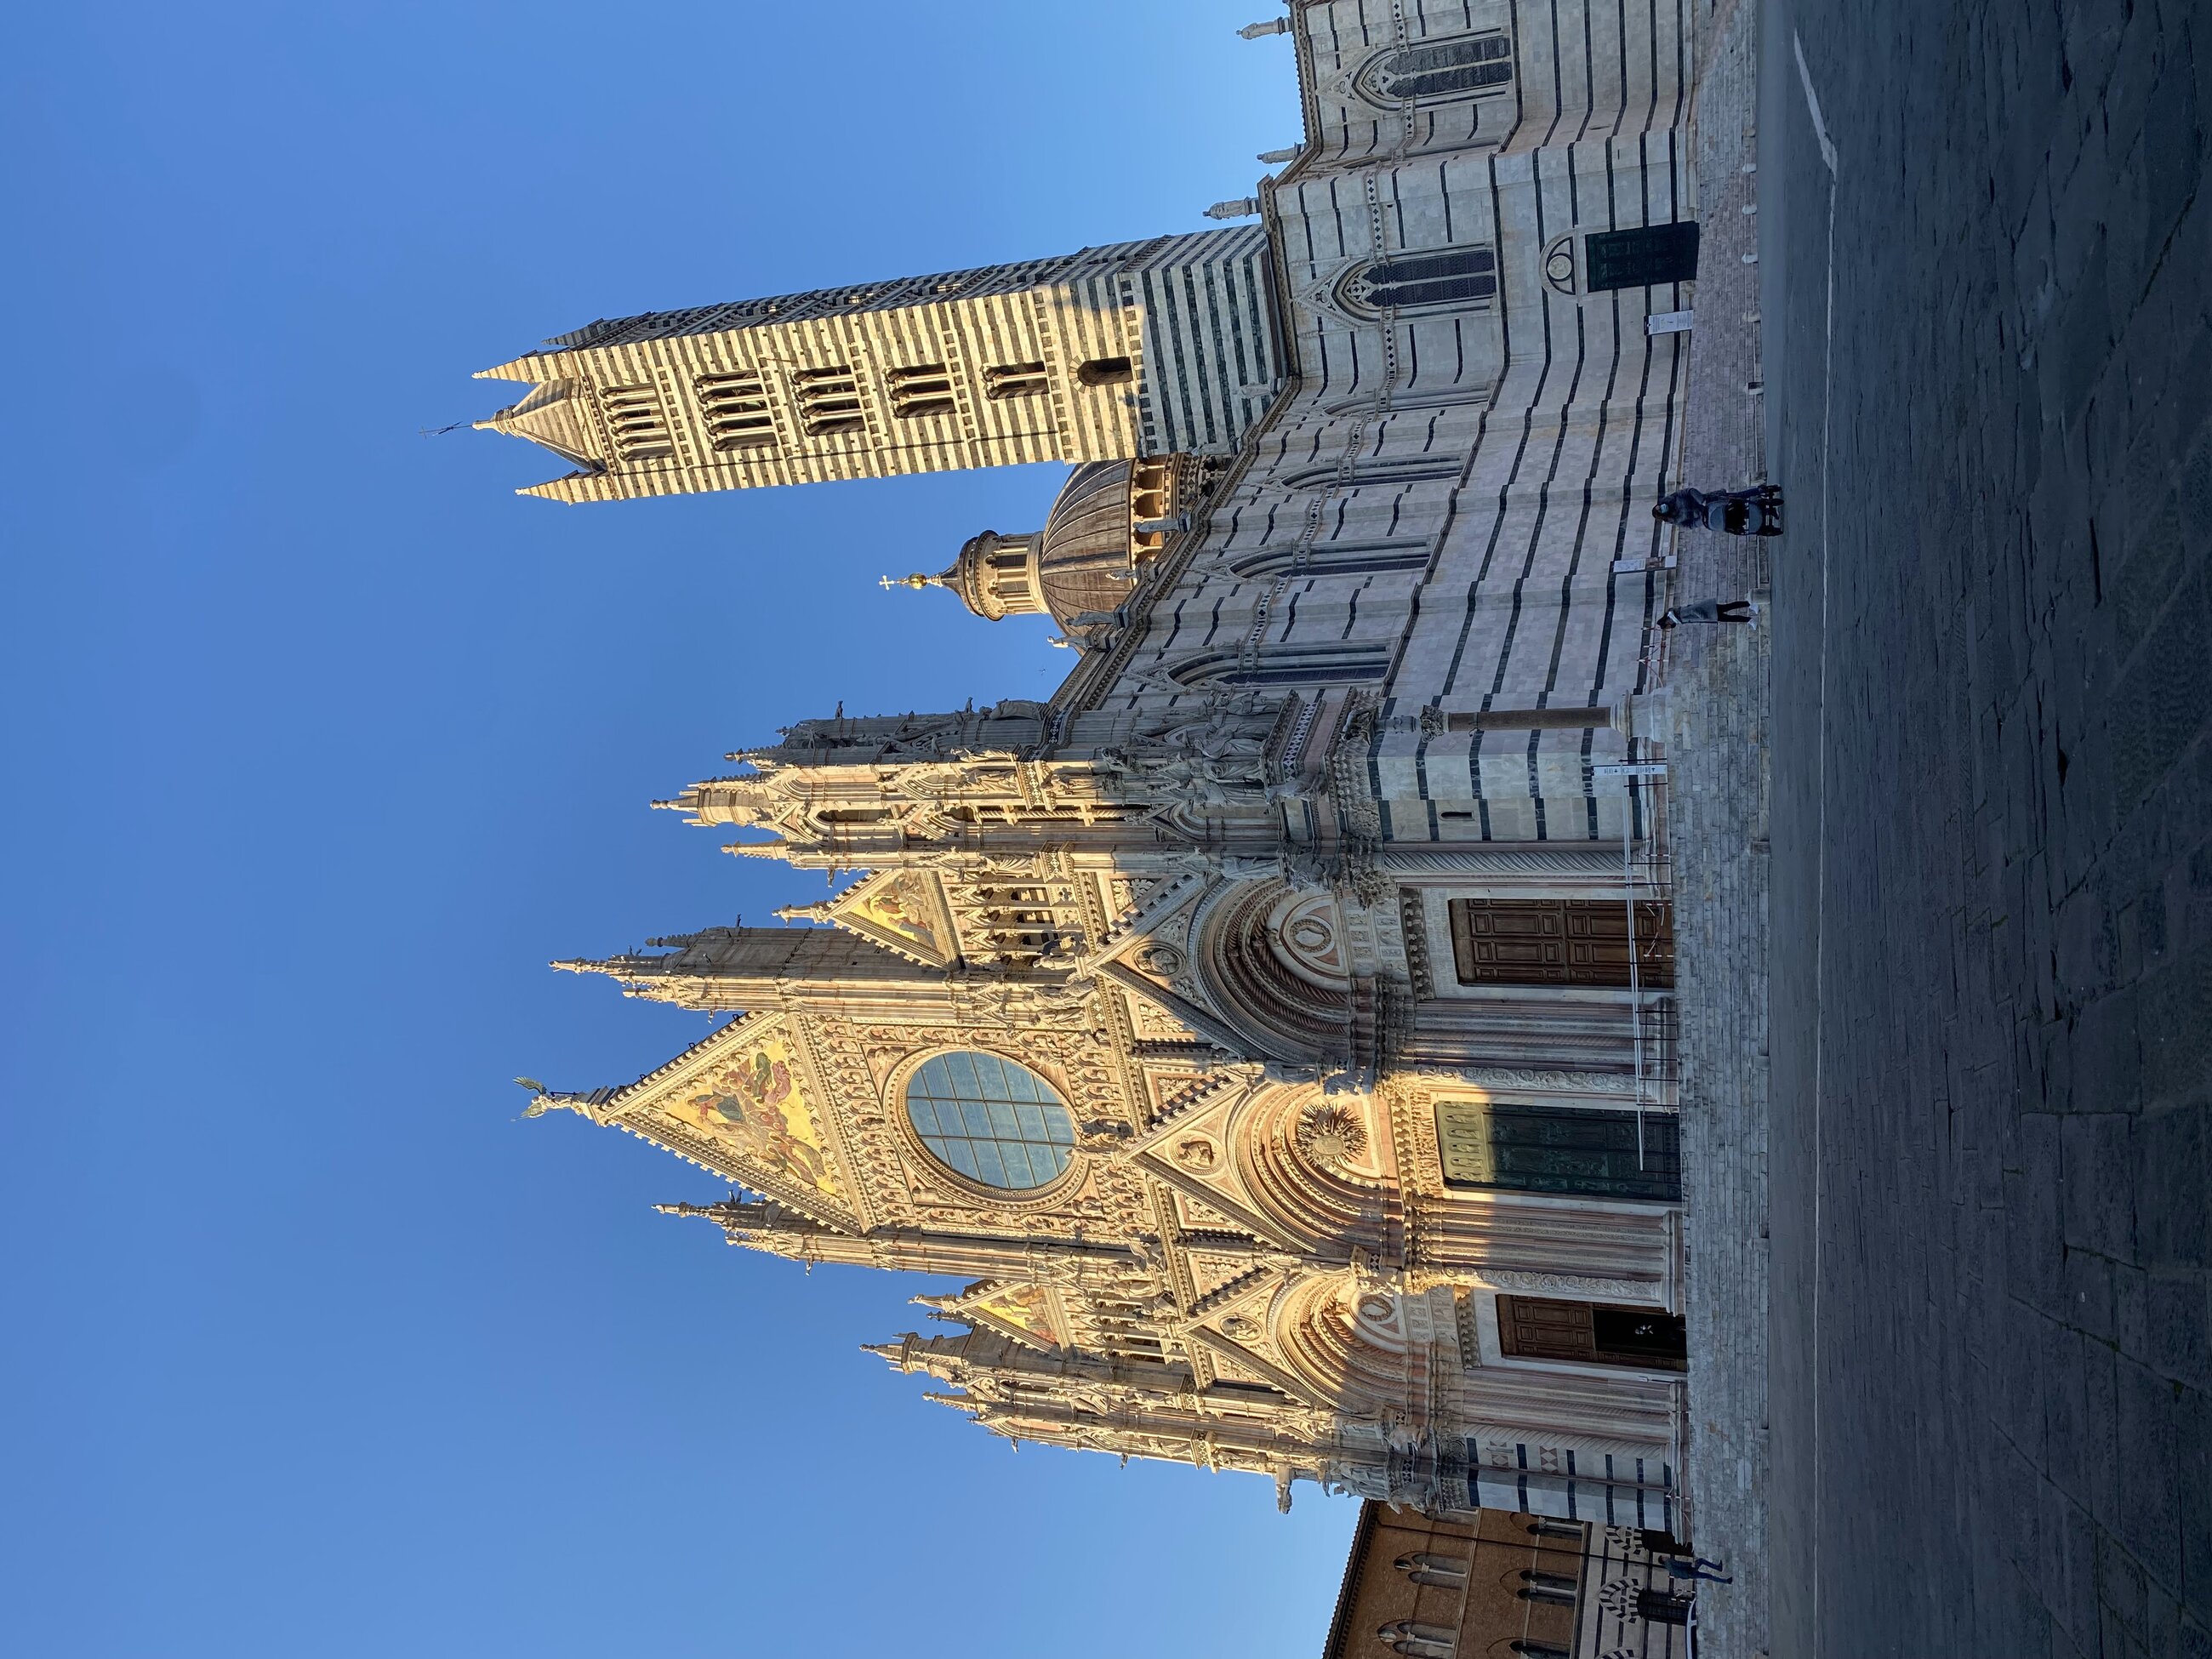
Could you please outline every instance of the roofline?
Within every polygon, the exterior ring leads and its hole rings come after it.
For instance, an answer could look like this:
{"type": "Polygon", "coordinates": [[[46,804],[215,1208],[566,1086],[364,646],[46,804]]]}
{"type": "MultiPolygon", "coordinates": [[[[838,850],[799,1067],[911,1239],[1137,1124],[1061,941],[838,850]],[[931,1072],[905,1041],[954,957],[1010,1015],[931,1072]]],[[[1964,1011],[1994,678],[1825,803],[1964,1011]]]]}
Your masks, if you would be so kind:
{"type": "Polygon", "coordinates": [[[1347,1626],[1363,1575],[1362,1571],[1382,1505],[1376,1499],[1364,1500],[1322,1654],[1322,1659],[1344,1659],[1347,1626]]]}

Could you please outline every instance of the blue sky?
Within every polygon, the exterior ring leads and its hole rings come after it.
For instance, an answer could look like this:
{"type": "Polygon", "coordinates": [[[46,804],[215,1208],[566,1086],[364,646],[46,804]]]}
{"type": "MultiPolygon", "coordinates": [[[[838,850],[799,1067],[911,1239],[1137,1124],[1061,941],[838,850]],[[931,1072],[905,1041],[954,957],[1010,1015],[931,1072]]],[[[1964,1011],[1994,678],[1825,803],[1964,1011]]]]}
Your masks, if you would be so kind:
{"type": "Polygon", "coordinates": [[[1285,1520],[1262,1480],[1005,1446],[855,1349],[916,1324],[913,1282],[759,1259],[647,1206],[720,1191],[687,1165],[570,1118],[519,1123],[518,1072],[574,1088],[629,1080],[707,1027],[543,965],[820,895],[818,878],[716,854],[714,836],[646,806],[796,717],[1042,694],[1068,665],[1035,620],[982,624],[943,594],[884,593],[877,575],[938,566],[975,530],[1034,528],[1059,482],[1057,468],[583,508],[515,498],[550,463],[491,434],[417,433],[489,412],[507,389],[468,374],[592,318],[1018,257],[1194,227],[1298,130],[1288,44],[1234,37],[1263,3],[495,6],[64,6],[17,13],[0,85],[13,387],[4,421],[4,1119],[0,1119],[0,1650],[27,1656],[840,1654],[1292,1654],[1318,1650],[1353,1511],[1307,1487],[1285,1520]]]}

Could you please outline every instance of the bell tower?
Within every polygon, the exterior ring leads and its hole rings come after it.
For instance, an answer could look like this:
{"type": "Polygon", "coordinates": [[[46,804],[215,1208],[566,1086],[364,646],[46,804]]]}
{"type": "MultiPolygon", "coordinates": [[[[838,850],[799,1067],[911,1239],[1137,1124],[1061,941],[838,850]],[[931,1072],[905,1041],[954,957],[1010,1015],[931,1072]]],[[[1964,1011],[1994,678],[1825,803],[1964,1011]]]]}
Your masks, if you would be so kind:
{"type": "Polygon", "coordinates": [[[529,384],[528,394],[477,425],[535,441],[570,465],[568,474],[521,492],[574,502],[1052,461],[1085,462],[1180,453],[1230,455],[1272,400],[1283,371],[1263,232],[1249,227],[1164,237],[1018,264],[595,322],[478,375],[529,384]]]}

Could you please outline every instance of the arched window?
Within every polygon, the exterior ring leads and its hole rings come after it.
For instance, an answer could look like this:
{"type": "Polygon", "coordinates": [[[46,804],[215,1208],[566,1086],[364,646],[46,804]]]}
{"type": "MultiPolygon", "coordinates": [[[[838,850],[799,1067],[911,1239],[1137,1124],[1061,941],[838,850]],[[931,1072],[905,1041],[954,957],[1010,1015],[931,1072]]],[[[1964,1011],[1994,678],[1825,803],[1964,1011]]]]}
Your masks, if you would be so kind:
{"type": "Polygon", "coordinates": [[[1184,685],[1212,684],[1232,686],[1257,686],[1303,684],[1361,683],[1382,678],[1389,670],[1389,648],[1380,645],[1335,644],[1331,645],[1265,647],[1250,661],[1236,653],[1222,653],[1200,658],[1170,670],[1174,678],[1184,685]]]}
{"type": "Polygon", "coordinates": [[[1691,1604],[1689,1598],[1659,1590],[1643,1589],[1637,1593],[1638,1616],[1648,1623],[1680,1626],[1688,1624],[1691,1604]]]}
{"type": "Polygon", "coordinates": [[[1456,1633],[1449,1628],[1409,1620],[1401,1620],[1379,1627],[1376,1637],[1389,1650],[1413,1659],[1454,1659],[1456,1650],[1456,1633]]]}
{"type": "Polygon", "coordinates": [[[1495,252],[1486,246],[1397,254],[1362,264],[1339,285],[1340,297],[1348,307],[1371,313],[1392,309],[1473,307],[1483,305],[1496,296],[1498,285],[1495,252]]]}
{"type": "Polygon", "coordinates": [[[1375,64],[1362,79],[1382,99],[1392,101],[1464,97],[1504,88],[1512,80],[1511,43],[1505,33],[1491,33],[1408,46],[1388,54],[1375,64]]]}
{"type": "MultiPolygon", "coordinates": [[[[1431,553],[1431,543],[1425,537],[1315,544],[1308,550],[1303,574],[1322,576],[1425,569],[1431,553]]],[[[1262,549],[1232,562],[1230,568],[1236,575],[1249,578],[1273,575],[1289,568],[1297,551],[1294,544],[1262,549]]]]}
{"type": "Polygon", "coordinates": [[[907,1086],[906,1106],[910,1123],[927,1150],[950,1169],[984,1185],[1016,1192],[1042,1187],[1063,1174],[1071,1163],[1075,1139],[1074,1120],[1057,1091],[1043,1079],[1017,1063],[988,1053],[969,1050],[932,1056],[915,1071],[907,1086]]]}
{"type": "Polygon", "coordinates": [[[1569,1649],[1549,1643],[1523,1639],[1516,1639],[1510,1644],[1510,1651],[1526,1659],[1573,1659],[1569,1649]]]}
{"type": "Polygon", "coordinates": [[[1466,1560],[1425,1552],[1401,1555],[1395,1564],[1398,1570],[1406,1573],[1413,1583],[1455,1589],[1464,1586],[1468,1579],[1470,1564],[1466,1560]]]}
{"type": "Polygon", "coordinates": [[[1083,386],[1092,386],[1126,383],[1133,378],[1133,362],[1128,356],[1117,356],[1088,361],[1080,365],[1077,372],[1077,379],[1083,386]]]}
{"type": "Polygon", "coordinates": [[[1336,464],[1305,468],[1283,476],[1278,481],[1287,487],[1304,488],[1334,484],[1351,489],[1457,477],[1465,466],[1465,457],[1455,453],[1367,459],[1356,463],[1348,471],[1336,464]]]}
{"type": "Polygon", "coordinates": [[[1572,1605],[1577,1598],[1577,1582],[1571,1575],[1524,1569],[1518,1576],[1522,1587],[1516,1592],[1520,1599],[1534,1602],[1560,1605],[1572,1605]]]}

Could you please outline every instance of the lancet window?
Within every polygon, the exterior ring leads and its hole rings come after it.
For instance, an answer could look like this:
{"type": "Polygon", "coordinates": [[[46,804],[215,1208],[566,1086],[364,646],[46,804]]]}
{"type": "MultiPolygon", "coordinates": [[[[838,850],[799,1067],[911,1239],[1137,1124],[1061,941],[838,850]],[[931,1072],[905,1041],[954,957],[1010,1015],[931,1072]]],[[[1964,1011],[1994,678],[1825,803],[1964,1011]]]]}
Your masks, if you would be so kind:
{"type": "Polygon", "coordinates": [[[1386,647],[1357,645],[1269,646],[1249,659],[1237,654],[1222,653],[1199,659],[1172,671],[1176,679],[1186,685],[1212,684],[1233,686],[1256,686],[1300,684],[1358,683],[1382,678],[1388,672],[1389,653],[1386,647]]]}
{"type": "Polygon", "coordinates": [[[703,413],[710,441],[719,452],[774,446],[776,440],[774,417],[764,380],[757,371],[738,370],[698,376],[694,390],[703,413]]]}
{"type": "Polygon", "coordinates": [[[1358,268],[1339,285],[1339,295],[1348,307],[1370,313],[1389,310],[1467,307],[1492,300],[1498,288],[1494,250],[1479,246],[1400,254],[1369,262],[1358,268]]]}
{"type": "Polygon", "coordinates": [[[856,378],[849,365],[794,371],[792,376],[795,399],[802,428],[808,435],[817,436],[865,430],[866,420],[856,378]]]}
{"type": "Polygon", "coordinates": [[[1301,488],[1333,485],[1346,488],[1361,488],[1457,477],[1464,467],[1465,456],[1453,453],[1435,453],[1366,459],[1356,463],[1347,471],[1337,464],[1309,467],[1283,476],[1279,481],[1288,487],[1301,488]]]}
{"type": "Polygon", "coordinates": [[[1390,100],[1424,100],[1459,97],[1500,89],[1512,81],[1511,39],[1504,33],[1491,33],[1404,47],[1386,56],[1375,64],[1365,78],[1376,94],[1390,100]]]}
{"type": "Polygon", "coordinates": [[[1093,1341],[1099,1351],[1110,1356],[1158,1362],[1165,1356],[1154,1324],[1143,1308],[1133,1303],[1103,1297],[1091,1304],[1090,1314],[1093,1341]]]}
{"type": "MultiPolygon", "coordinates": [[[[1431,554],[1431,544],[1426,538],[1409,538],[1315,544],[1309,549],[1302,569],[1304,574],[1321,576],[1425,569],[1431,554]]],[[[1271,576],[1291,568],[1297,553],[1295,544],[1261,549],[1231,563],[1232,573],[1243,577],[1271,576]]]]}

